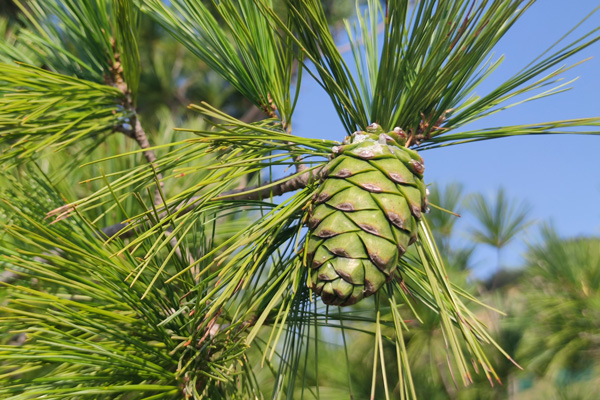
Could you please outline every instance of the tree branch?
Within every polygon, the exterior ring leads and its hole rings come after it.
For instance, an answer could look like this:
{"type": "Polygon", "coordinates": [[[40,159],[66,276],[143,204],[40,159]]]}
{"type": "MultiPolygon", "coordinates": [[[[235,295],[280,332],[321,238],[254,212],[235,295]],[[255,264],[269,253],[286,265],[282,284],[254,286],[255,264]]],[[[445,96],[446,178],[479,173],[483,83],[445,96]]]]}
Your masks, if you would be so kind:
{"type": "Polygon", "coordinates": [[[133,138],[137,142],[141,149],[146,150],[142,153],[146,159],[148,163],[153,164],[157,158],[154,152],[150,149],[150,144],[146,134],[139,121],[136,114],[135,123],[135,128],[126,133],[129,137],[133,138]]]}
{"type": "MultiPolygon", "coordinates": [[[[119,125],[116,130],[135,140],[143,151],[143,155],[148,163],[154,166],[157,159],[157,157],[153,150],[152,150],[147,136],[138,118],[137,113],[134,116],[134,126],[127,129],[125,128],[124,124],[119,125]]],[[[157,187],[154,197],[154,204],[157,206],[161,204],[162,200],[159,188],[157,187]]],[[[164,184],[162,181],[162,173],[157,172],[156,177],[160,185],[160,189],[164,189],[164,184]]]]}
{"type": "Polygon", "coordinates": [[[297,166],[297,172],[270,183],[266,183],[262,185],[227,192],[213,199],[216,200],[226,199],[231,200],[258,200],[272,196],[279,196],[285,193],[306,187],[309,182],[324,179],[326,172],[324,169],[320,169],[315,173],[308,171],[305,165],[301,164],[297,166]],[[305,171],[307,171],[299,175],[296,174],[305,171]],[[293,178],[289,178],[294,175],[298,175],[293,178]]]}
{"type": "MultiPolygon", "coordinates": [[[[228,191],[216,197],[212,200],[259,200],[273,196],[277,196],[306,187],[310,182],[319,181],[326,177],[327,171],[324,166],[314,170],[309,170],[305,165],[301,164],[297,166],[297,172],[287,176],[278,180],[261,185],[228,191]],[[303,172],[298,176],[298,172],[303,172]]],[[[119,223],[100,229],[105,238],[110,238],[115,236],[130,224],[125,223],[119,223]]],[[[190,199],[190,203],[176,207],[172,212],[179,212],[180,215],[184,215],[194,210],[198,201],[205,196],[198,196],[190,199]]],[[[132,237],[136,231],[132,229],[121,233],[118,237],[122,239],[132,237]]]]}
{"type": "MultiPolygon", "coordinates": [[[[123,122],[114,128],[115,130],[123,133],[137,142],[140,148],[144,150],[143,154],[149,164],[154,165],[157,158],[151,147],[147,136],[139,120],[132,94],[128,85],[124,78],[123,66],[121,60],[121,55],[118,53],[115,40],[111,38],[114,59],[111,68],[111,73],[106,78],[106,83],[111,85],[119,89],[125,98],[123,106],[127,110],[133,114],[133,126],[127,122],[123,122]]],[[[159,189],[164,187],[162,180],[162,174],[157,173],[157,177],[160,187],[157,187],[154,198],[154,204],[158,206],[162,201],[159,189]]]]}

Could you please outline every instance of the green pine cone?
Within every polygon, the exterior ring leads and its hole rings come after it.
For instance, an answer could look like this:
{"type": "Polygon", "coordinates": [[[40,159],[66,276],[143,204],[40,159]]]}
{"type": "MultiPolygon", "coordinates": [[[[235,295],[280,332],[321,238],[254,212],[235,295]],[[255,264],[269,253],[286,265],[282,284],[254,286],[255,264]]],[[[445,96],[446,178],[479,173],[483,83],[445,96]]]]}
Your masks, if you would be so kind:
{"type": "Polygon", "coordinates": [[[307,247],[307,263],[310,268],[309,285],[322,299],[325,304],[342,306],[354,304],[378,291],[392,276],[397,266],[399,258],[417,238],[418,220],[427,208],[426,189],[422,176],[424,170],[423,161],[415,151],[405,148],[406,134],[399,128],[385,134],[377,124],[373,124],[364,132],[356,132],[346,140],[344,145],[333,148],[338,155],[326,166],[328,175],[315,196],[308,222],[309,232],[307,247]]]}

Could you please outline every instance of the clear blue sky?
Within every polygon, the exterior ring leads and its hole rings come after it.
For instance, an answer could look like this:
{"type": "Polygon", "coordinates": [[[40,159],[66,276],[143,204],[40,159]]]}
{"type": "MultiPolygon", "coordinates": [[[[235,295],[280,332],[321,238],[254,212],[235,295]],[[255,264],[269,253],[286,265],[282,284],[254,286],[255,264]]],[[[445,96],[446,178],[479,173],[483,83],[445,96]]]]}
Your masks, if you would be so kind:
{"type": "MultiPolygon", "coordinates": [[[[491,197],[499,187],[505,187],[510,196],[525,200],[533,206],[533,217],[539,221],[552,221],[562,236],[600,235],[600,136],[559,135],[502,139],[423,152],[426,166],[425,181],[444,183],[454,181],[462,182],[468,192],[479,192],[491,197]]],[[[505,54],[505,61],[477,92],[483,94],[517,72],[579,22],[599,4],[597,0],[539,0],[517,23],[502,40],[495,51],[497,56],[505,54]]],[[[564,75],[568,80],[579,76],[571,91],[519,106],[477,122],[477,128],[541,122],[584,117],[600,116],[600,43],[596,44],[572,58],[573,62],[590,57],[594,58],[564,75]]],[[[328,98],[315,82],[307,78],[303,82],[298,108],[294,116],[295,135],[341,140],[346,134],[328,98]]],[[[534,239],[536,228],[505,250],[503,258],[507,265],[519,265],[524,241],[534,239]]],[[[491,252],[483,250],[478,253],[476,275],[485,276],[493,270],[495,258],[491,252]]],[[[600,11],[575,31],[575,36],[600,26],[600,11]]],[[[470,223],[466,215],[462,220],[462,227],[470,223]]]]}

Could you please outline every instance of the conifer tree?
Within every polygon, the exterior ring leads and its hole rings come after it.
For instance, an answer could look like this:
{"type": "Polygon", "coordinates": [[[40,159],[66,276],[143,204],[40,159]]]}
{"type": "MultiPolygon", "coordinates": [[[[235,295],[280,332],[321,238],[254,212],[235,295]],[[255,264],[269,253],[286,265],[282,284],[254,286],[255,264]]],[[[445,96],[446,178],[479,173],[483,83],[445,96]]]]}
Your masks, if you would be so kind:
{"type": "Polygon", "coordinates": [[[491,50],[535,0],[371,1],[357,7],[358,17],[345,23],[355,66],[348,65],[337,46],[321,0],[210,0],[13,0],[21,15],[20,24],[5,30],[0,46],[0,162],[2,186],[0,251],[3,283],[0,294],[0,397],[8,399],[183,399],[326,398],[328,385],[319,378],[319,349],[327,339],[342,342],[345,357],[339,363],[348,374],[346,397],[353,397],[351,363],[370,358],[371,398],[416,398],[405,337],[410,321],[436,320],[443,335],[449,370],[458,385],[468,385],[478,373],[493,383],[499,379],[487,354],[498,351],[509,359],[473,311],[476,298],[450,281],[428,220],[427,175],[427,150],[513,136],[557,134],[598,134],[599,117],[473,129],[468,125],[514,105],[563,92],[560,76],[578,61],[570,58],[600,39],[599,28],[574,39],[569,35],[493,90],[480,94],[480,86],[502,62],[491,50]],[[169,118],[164,110],[138,110],[145,97],[139,81],[144,69],[140,20],[153,20],[244,99],[252,117],[236,115],[203,101],[188,106],[199,117],[150,136],[149,122],[169,118]],[[302,79],[315,79],[329,96],[347,133],[336,141],[295,135],[292,122],[302,79]],[[352,341],[367,336],[372,348],[355,355],[352,341]]]}

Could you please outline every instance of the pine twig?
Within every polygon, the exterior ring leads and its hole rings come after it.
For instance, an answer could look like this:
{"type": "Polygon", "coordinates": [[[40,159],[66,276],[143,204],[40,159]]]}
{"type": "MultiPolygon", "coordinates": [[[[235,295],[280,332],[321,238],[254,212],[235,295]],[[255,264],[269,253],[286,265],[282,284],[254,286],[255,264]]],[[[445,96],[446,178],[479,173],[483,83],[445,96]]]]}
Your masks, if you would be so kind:
{"type": "MultiPolygon", "coordinates": [[[[148,163],[154,166],[157,159],[157,157],[153,150],[152,150],[147,136],[136,113],[133,118],[135,119],[134,126],[125,127],[126,124],[122,124],[117,127],[116,130],[135,140],[143,151],[143,155],[148,163]]],[[[158,187],[154,196],[154,203],[157,207],[163,202],[158,187]]],[[[156,177],[162,191],[164,187],[164,182],[161,181],[163,177],[161,172],[157,172],[156,177]]]]}
{"type": "MultiPolygon", "coordinates": [[[[226,192],[219,196],[214,198],[214,200],[220,200],[225,199],[233,201],[240,200],[260,200],[271,196],[275,197],[283,194],[289,192],[304,188],[311,182],[324,179],[327,173],[326,168],[320,168],[316,172],[308,171],[305,165],[301,164],[297,166],[297,172],[293,174],[272,182],[268,182],[262,185],[242,188],[226,192]],[[296,173],[306,171],[300,175],[296,173]],[[289,177],[297,174],[293,179],[289,177]]],[[[118,223],[101,229],[102,235],[107,238],[112,238],[127,227],[128,223],[118,223]]],[[[184,215],[194,210],[196,206],[196,202],[204,196],[192,197],[187,205],[179,205],[173,210],[180,215],[184,215]]],[[[123,232],[117,236],[122,239],[128,238],[134,235],[135,231],[134,229],[123,232]]]]}

